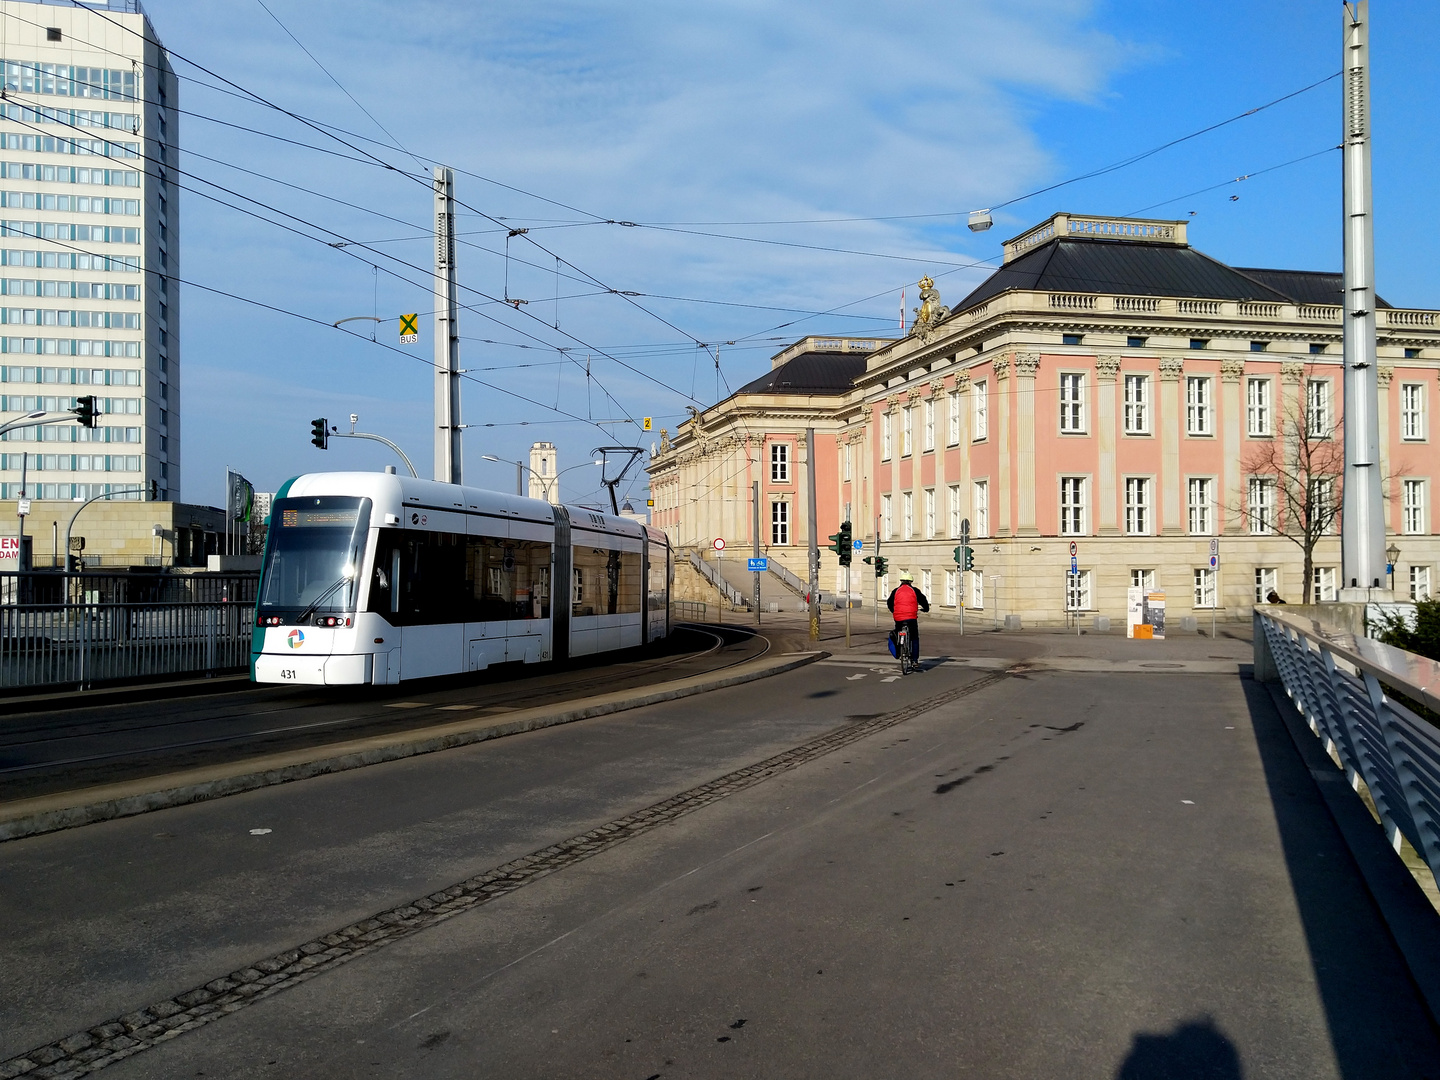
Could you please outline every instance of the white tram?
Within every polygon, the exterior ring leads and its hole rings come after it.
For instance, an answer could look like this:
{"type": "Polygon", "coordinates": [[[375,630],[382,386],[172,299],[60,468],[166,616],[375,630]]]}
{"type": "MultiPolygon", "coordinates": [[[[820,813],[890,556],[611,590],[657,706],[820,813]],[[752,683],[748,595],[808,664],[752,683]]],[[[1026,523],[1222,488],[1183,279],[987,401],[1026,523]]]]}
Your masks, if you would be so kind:
{"type": "Polygon", "coordinates": [[[251,678],[256,682],[328,685],[382,684],[480,670],[505,661],[542,662],[632,647],[666,637],[670,631],[670,592],[674,561],[665,533],[641,523],[596,511],[388,473],[308,473],[285,483],[273,502],[252,640],[251,678]],[[564,583],[561,603],[552,603],[556,583],[564,583]]]}

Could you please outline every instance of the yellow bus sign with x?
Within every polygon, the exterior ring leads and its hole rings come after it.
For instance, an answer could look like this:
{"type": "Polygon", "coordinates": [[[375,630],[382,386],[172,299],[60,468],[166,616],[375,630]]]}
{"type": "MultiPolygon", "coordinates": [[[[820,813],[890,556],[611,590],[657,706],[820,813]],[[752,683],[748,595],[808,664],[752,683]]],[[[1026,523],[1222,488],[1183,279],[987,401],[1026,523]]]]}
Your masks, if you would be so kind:
{"type": "Polygon", "coordinates": [[[401,314],[399,321],[400,331],[400,344],[410,344],[418,342],[418,313],[401,314]]]}

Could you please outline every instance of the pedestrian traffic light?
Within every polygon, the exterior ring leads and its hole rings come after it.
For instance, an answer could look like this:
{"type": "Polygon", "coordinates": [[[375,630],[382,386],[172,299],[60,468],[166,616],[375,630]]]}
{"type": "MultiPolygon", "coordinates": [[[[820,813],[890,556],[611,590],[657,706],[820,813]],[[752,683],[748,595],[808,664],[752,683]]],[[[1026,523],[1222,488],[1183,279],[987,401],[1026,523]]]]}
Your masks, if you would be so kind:
{"type": "Polygon", "coordinates": [[[327,449],[328,436],[327,425],[327,419],[322,417],[312,420],[312,444],[318,448],[323,450],[327,449]]]}
{"type": "Polygon", "coordinates": [[[887,572],[888,562],[884,557],[876,556],[874,559],[875,577],[884,577],[887,572]]]}
{"type": "Polygon", "coordinates": [[[97,399],[92,395],[87,395],[76,397],[76,407],[72,410],[81,426],[92,429],[96,426],[97,411],[96,407],[97,399]]]}

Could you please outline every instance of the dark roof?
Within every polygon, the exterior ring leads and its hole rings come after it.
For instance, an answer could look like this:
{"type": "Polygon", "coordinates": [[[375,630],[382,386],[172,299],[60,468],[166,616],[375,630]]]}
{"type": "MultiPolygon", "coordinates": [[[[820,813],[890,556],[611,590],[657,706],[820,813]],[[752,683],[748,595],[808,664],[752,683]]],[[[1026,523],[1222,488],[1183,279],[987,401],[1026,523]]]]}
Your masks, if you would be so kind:
{"type": "Polygon", "coordinates": [[[1098,292],[1137,295],[1282,302],[1289,298],[1278,290],[1184,245],[1061,238],[1033,249],[998,270],[953,309],[960,312],[1012,288],[1060,292],[1098,292]]]}
{"type": "MultiPolygon", "coordinates": [[[[1312,271],[1299,271],[1251,268],[1236,268],[1240,272],[1282,293],[1297,304],[1312,305],[1338,305],[1342,302],[1343,284],[1343,275],[1339,273],[1312,271]]],[[[1389,304],[1377,296],[1376,303],[1378,308],[1391,308],[1389,304]]]]}
{"type": "Polygon", "coordinates": [[[767,393],[782,394],[838,395],[848,392],[856,379],[866,370],[867,353],[808,352],[799,354],[737,390],[734,395],[767,393]]]}

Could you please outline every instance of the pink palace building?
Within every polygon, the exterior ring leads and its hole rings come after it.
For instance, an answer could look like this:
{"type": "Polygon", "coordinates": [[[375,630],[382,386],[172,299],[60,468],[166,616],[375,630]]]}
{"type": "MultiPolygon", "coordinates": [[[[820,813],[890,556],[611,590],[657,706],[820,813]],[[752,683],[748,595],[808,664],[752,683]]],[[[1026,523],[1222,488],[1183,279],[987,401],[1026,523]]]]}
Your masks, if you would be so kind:
{"type": "MultiPolygon", "coordinates": [[[[760,480],[761,549],[803,577],[808,530],[804,431],[814,428],[817,523],[821,546],[847,517],[869,556],[879,540],[892,580],[878,582],[856,558],[851,593],[868,603],[908,568],[937,609],[1051,625],[1072,616],[1123,619],[1130,586],[1165,592],[1170,619],[1244,617],[1273,590],[1289,602],[1334,600],[1341,585],[1339,523],[1342,400],[1340,274],[1230,266],[1189,246],[1186,222],[1058,214],[1004,244],[1004,265],[950,311],[926,280],[914,327],[901,339],[806,338],[774,356],[770,371],[666,434],[650,466],[656,521],[678,545],[706,552],[717,535],[742,554],[751,550],[752,483],[760,480]],[[968,520],[976,570],[960,571],[952,554],[968,520]]],[[[1440,582],[1432,486],[1440,467],[1430,423],[1440,372],[1440,311],[1397,309],[1378,303],[1380,415],[1388,545],[1398,550],[1393,583],[1397,597],[1427,598],[1440,582]]],[[[842,594],[846,582],[832,552],[822,552],[822,589],[842,594]]]]}

